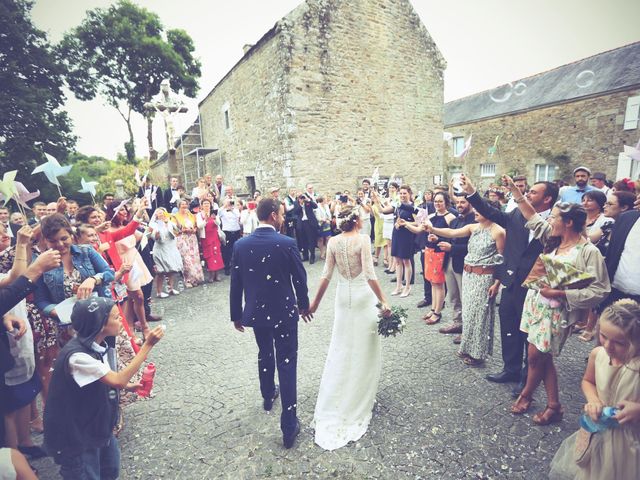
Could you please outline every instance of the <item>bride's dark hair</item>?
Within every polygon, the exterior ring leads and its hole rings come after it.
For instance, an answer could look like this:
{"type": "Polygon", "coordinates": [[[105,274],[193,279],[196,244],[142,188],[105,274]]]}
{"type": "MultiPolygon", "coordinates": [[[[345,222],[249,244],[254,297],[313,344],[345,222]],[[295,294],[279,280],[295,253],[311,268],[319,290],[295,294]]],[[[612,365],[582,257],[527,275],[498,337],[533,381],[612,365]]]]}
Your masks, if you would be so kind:
{"type": "Polygon", "coordinates": [[[353,230],[356,226],[359,219],[359,209],[353,206],[349,205],[344,205],[341,209],[337,216],[337,227],[343,232],[348,232],[353,230]]]}

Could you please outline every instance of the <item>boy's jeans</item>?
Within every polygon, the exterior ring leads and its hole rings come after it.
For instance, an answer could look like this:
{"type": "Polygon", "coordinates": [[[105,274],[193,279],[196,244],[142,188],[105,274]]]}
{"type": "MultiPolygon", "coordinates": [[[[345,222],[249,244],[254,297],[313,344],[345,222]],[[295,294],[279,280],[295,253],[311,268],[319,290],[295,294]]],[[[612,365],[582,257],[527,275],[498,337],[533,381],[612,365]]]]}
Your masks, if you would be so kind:
{"type": "Polygon", "coordinates": [[[66,455],[62,454],[54,456],[54,460],[60,467],[60,474],[63,479],[67,480],[113,480],[118,478],[120,466],[120,451],[116,437],[113,435],[107,445],[101,448],[89,449],[76,456],[66,455]]]}

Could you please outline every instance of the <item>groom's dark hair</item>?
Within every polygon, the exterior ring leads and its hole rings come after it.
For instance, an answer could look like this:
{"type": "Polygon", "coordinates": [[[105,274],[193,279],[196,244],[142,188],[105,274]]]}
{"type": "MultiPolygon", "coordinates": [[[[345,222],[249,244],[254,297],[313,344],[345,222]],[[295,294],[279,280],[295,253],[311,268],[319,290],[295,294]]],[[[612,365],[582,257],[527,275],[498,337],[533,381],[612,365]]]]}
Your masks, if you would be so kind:
{"type": "Polygon", "coordinates": [[[263,198],[259,203],[257,207],[256,213],[259,221],[266,221],[270,219],[271,213],[278,213],[282,204],[279,200],[272,198],[263,198]]]}

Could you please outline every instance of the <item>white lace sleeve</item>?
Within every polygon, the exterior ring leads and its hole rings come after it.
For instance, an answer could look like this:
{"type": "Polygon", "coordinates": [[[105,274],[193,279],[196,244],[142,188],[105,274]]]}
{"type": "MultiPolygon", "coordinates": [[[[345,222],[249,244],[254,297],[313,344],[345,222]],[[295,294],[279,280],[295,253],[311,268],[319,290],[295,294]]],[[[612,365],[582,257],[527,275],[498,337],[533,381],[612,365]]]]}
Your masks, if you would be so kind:
{"type": "Polygon", "coordinates": [[[335,260],[335,247],[334,249],[335,241],[335,237],[329,239],[327,246],[326,256],[325,263],[321,277],[330,281],[332,276],[336,261],[335,260]]]}
{"type": "Polygon", "coordinates": [[[361,260],[363,272],[366,280],[377,280],[377,277],[375,273],[371,251],[371,241],[369,237],[365,235],[361,235],[362,239],[361,256],[361,260]]]}

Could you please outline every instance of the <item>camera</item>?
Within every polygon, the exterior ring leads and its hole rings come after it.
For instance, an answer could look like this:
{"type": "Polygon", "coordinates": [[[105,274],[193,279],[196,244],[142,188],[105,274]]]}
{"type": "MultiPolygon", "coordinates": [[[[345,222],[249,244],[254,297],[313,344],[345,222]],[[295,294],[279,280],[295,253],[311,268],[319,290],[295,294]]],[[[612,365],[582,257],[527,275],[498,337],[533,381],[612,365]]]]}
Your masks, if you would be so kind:
{"type": "Polygon", "coordinates": [[[348,196],[346,195],[341,195],[340,194],[339,201],[343,203],[347,203],[348,201],[348,196]]]}

